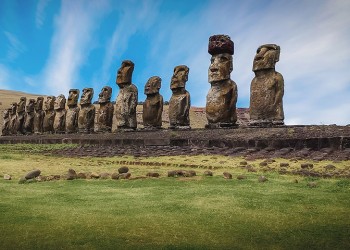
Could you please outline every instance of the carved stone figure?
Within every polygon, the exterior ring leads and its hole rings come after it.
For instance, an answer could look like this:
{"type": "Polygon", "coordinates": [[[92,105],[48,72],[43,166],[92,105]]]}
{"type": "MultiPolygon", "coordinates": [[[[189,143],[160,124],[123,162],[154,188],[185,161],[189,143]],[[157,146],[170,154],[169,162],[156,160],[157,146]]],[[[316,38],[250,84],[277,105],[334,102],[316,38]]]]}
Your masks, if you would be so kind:
{"type": "Polygon", "coordinates": [[[34,123],[34,132],[35,134],[39,134],[43,133],[43,122],[45,114],[45,113],[43,110],[43,106],[44,98],[42,97],[38,97],[35,104],[35,108],[34,123]]]}
{"type": "Polygon", "coordinates": [[[19,103],[18,102],[17,113],[17,133],[22,134],[26,133],[25,132],[24,130],[25,116],[26,98],[27,97],[21,97],[19,103]]]}
{"type": "Polygon", "coordinates": [[[190,100],[190,96],[189,92],[185,89],[185,85],[188,79],[189,69],[186,65],[179,65],[174,68],[174,73],[172,77],[171,82],[170,88],[172,91],[172,95],[169,102],[169,120],[170,124],[169,129],[190,129],[190,123],[189,112],[191,104],[190,100]]]}
{"type": "Polygon", "coordinates": [[[78,89],[70,89],[67,103],[68,109],[66,115],[66,129],[65,127],[66,133],[76,133],[78,130],[78,118],[80,109],[78,106],[78,100],[80,92],[78,89]]]}
{"type": "Polygon", "coordinates": [[[13,135],[17,134],[17,108],[18,104],[14,102],[11,104],[9,117],[10,119],[10,124],[9,126],[10,134],[14,134],[13,135]]]}
{"type": "Polygon", "coordinates": [[[163,100],[163,97],[159,94],[159,90],[161,87],[161,78],[157,76],[152,76],[154,77],[149,78],[145,86],[144,93],[148,96],[143,104],[143,115],[142,113],[143,120],[143,124],[145,129],[160,129],[162,125],[163,100]]]}
{"type": "Polygon", "coordinates": [[[206,115],[208,122],[207,128],[234,127],[237,120],[236,108],[237,96],[237,84],[229,78],[233,68],[233,63],[234,45],[229,36],[225,35],[214,35],[209,38],[209,43],[208,52],[212,55],[208,73],[208,80],[211,85],[211,87],[207,95],[206,106],[206,115]]]}
{"type": "Polygon", "coordinates": [[[253,69],[255,76],[251,83],[250,108],[250,120],[249,125],[254,126],[259,126],[284,125],[284,116],[282,99],[284,94],[284,80],[282,75],[275,71],[275,64],[279,61],[280,51],[280,47],[274,44],[266,44],[259,47],[255,56],[253,63],[253,69]]]}
{"type": "Polygon", "coordinates": [[[25,134],[30,134],[34,132],[34,119],[35,115],[34,111],[35,105],[35,99],[29,99],[29,100],[26,106],[26,111],[25,117],[24,130],[25,134]]]}
{"type": "Polygon", "coordinates": [[[93,96],[94,92],[93,88],[84,88],[82,94],[80,101],[80,105],[81,107],[79,112],[78,121],[78,128],[80,133],[92,133],[94,130],[95,109],[95,106],[91,103],[93,96]]]}
{"type": "Polygon", "coordinates": [[[65,106],[66,104],[66,100],[65,96],[61,94],[55,100],[54,106],[55,112],[55,116],[53,128],[55,133],[65,133],[66,112],[65,106]]]}
{"type": "Polygon", "coordinates": [[[128,130],[129,129],[137,129],[136,109],[138,100],[138,91],[136,86],[132,82],[132,75],[134,68],[134,63],[128,60],[124,60],[121,65],[117,72],[116,82],[120,89],[116,100],[115,111],[115,116],[118,129],[128,130]]]}
{"type": "Polygon", "coordinates": [[[45,114],[43,122],[43,132],[46,133],[53,133],[54,131],[53,126],[55,118],[55,112],[54,107],[55,99],[57,99],[53,96],[47,96],[46,100],[44,104],[44,108],[45,114]]]}
{"type": "Polygon", "coordinates": [[[113,119],[114,107],[112,103],[110,101],[112,93],[112,88],[108,86],[104,86],[106,87],[103,87],[99,95],[98,104],[99,102],[99,109],[97,110],[96,119],[95,132],[111,132],[113,119]]]}
{"type": "Polygon", "coordinates": [[[3,121],[2,132],[2,136],[5,136],[10,134],[10,115],[11,109],[8,109],[4,111],[3,116],[3,121]]]}

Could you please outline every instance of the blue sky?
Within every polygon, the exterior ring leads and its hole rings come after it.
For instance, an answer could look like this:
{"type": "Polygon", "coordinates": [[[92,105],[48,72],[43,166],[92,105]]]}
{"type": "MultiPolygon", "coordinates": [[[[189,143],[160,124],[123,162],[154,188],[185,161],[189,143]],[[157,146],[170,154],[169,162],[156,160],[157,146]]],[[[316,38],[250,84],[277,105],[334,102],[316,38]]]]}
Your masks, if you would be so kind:
{"type": "Polygon", "coordinates": [[[228,34],[235,43],[234,67],[231,77],[238,85],[238,107],[249,107],[250,83],[254,75],[252,68],[252,62],[257,48],[262,44],[275,43],[281,47],[280,61],[275,67],[284,77],[285,85],[284,107],[286,124],[334,124],[345,125],[350,123],[350,0],[279,0],[273,1],[251,0],[166,0],[162,1],[150,0],[85,0],[0,0],[0,89],[17,90],[36,94],[55,95],[63,94],[67,95],[70,88],[94,87],[95,91],[95,101],[101,88],[105,85],[112,86],[114,100],[119,90],[115,83],[116,72],[122,60],[129,59],[135,63],[133,79],[139,90],[139,101],[144,100],[143,88],[149,77],[157,75],[162,78],[161,94],[169,101],[171,94],[169,87],[173,70],[176,65],[185,64],[189,66],[190,70],[187,88],[191,95],[192,106],[205,106],[206,95],[210,87],[207,78],[210,56],[207,52],[208,38],[214,34],[228,34]]]}

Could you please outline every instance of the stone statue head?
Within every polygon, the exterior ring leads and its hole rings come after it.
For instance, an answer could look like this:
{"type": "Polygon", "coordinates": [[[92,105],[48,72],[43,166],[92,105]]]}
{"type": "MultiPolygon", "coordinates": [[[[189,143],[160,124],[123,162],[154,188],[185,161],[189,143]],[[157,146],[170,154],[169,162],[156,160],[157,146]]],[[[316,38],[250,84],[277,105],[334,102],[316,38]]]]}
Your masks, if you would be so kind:
{"type": "Polygon", "coordinates": [[[149,79],[145,85],[144,93],[147,95],[151,95],[154,94],[159,93],[159,89],[161,88],[161,78],[157,76],[153,76],[149,78],[149,79]]]}
{"type": "Polygon", "coordinates": [[[170,89],[184,88],[186,83],[188,80],[189,68],[185,65],[179,65],[174,68],[174,72],[171,80],[170,89]]]}
{"type": "Polygon", "coordinates": [[[10,111],[11,109],[10,114],[12,115],[16,115],[17,109],[18,104],[16,102],[13,102],[12,104],[11,102],[10,111]]]}
{"type": "Polygon", "coordinates": [[[273,69],[275,68],[275,64],[279,61],[280,52],[280,48],[278,45],[272,44],[266,44],[261,46],[260,46],[257,50],[253,63],[253,71],[256,71],[264,69],[273,69]]]}
{"type": "Polygon", "coordinates": [[[123,87],[126,84],[131,84],[132,80],[132,75],[134,68],[134,64],[132,61],[128,60],[124,60],[121,65],[117,72],[117,76],[116,83],[117,83],[119,87],[123,87]]]}
{"type": "Polygon", "coordinates": [[[38,97],[35,104],[35,111],[37,112],[42,110],[43,109],[43,105],[44,99],[43,97],[38,97]]]}
{"type": "Polygon", "coordinates": [[[73,107],[77,105],[78,104],[78,100],[80,92],[79,89],[70,89],[69,92],[67,104],[69,107],[73,107]]]}
{"type": "Polygon", "coordinates": [[[226,35],[214,35],[209,38],[208,52],[212,55],[211,59],[211,63],[209,67],[208,74],[208,81],[211,83],[218,82],[230,79],[230,74],[233,68],[233,59],[232,55],[234,54],[234,44],[230,37],[226,35]]]}
{"type": "Polygon", "coordinates": [[[110,102],[111,97],[112,93],[112,88],[108,86],[104,86],[101,90],[100,94],[99,92],[99,97],[98,102],[101,103],[105,103],[110,102]]]}
{"type": "Polygon", "coordinates": [[[66,99],[64,95],[62,94],[58,96],[55,100],[54,105],[54,109],[56,110],[65,109],[66,99]]]}
{"type": "Polygon", "coordinates": [[[18,104],[17,111],[18,113],[23,112],[25,111],[26,101],[26,97],[21,97],[19,102],[18,104]]]}
{"type": "Polygon", "coordinates": [[[46,100],[44,104],[44,110],[53,110],[54,108],[55,99],[57,99],[53,96],[48,96],[47,95],[46,100]]]}
{"type": "Polygon", "coordinates": [[[29,113],[34,112],[35,104],[35,99],[29,99],[29,100],[26,106],[26,112],[29,113]]]}
{"type": "Polygon", "coordinates": [[[84,88],[82,93],[80,101],[80,105],[82,105],[91,104],[94,92],[93,88],[84,88]]]}

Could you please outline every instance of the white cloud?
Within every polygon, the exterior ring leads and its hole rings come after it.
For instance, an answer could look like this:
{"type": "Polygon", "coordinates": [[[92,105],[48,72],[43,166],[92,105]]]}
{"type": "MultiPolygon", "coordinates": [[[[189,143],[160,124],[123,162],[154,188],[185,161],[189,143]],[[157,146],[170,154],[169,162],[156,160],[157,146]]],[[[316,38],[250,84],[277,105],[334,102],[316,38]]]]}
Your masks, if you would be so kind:
{"type": "Polygon", "coordinates": [[[9,84],[8,86],[9,81],[9,77],[10,75],[7,68],[3,65],[0,64],[0,89],[9,89],[9,84]]]}
{"type": "Polygon", "coordinates": [[[35,23],[37,28],[40,29],[44,23],[46,16],[46,15],[45,11],[48,5],[51,0],[39,0],[37,6],[35,16],[35,23]]]}
{"type": "Polygon", "coordinates": [[[3,31],[5,36],[8,40],[9,44],[8,43],[7,59],[10,61],[14,61],[20,54],[24,52],[26,48],[25,47],[14,34],[7,31],[3,31]]]}

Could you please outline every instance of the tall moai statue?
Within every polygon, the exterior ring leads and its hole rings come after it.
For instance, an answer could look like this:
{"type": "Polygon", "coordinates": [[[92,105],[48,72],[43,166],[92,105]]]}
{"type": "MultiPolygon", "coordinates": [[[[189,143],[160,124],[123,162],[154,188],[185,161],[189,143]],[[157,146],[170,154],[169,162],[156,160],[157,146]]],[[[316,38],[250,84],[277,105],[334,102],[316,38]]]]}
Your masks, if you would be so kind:
{"type": "Polygon", "coordinates": [[[77,133],[78,131],[78,118],[80,109],[78,106],[78,100],[80,92],[78,89],[70,89],[67,103],[68,109],[66,115],[66,123],[65,127],[66,133],[77,133]]]}
{"type": "Polygon", "coordinates": [[[124,60],[121,65],[117,72],[116,83],[119,86],[120,90],[117,97],[115,107],[115,114],[117,129],[127,130],[131,129],[133,130],[137,128],[137,124],[136,109],[138,101],[138,91],[136,86],[132,82],[132,76],[134,68],[134,63],[129,60],[124,60]]]}
{"type": "Polygon", "coordinates": [[[24,130],[25,134],[32,134],[34,131],[34,127],[35,109],[35,99],[29,99],[25,109],[26,115],[25,113],[25,117],[24,130]]]}
{"type": "Polygon", "coordinates": [[[237,84],[229,78],[233,68],[233,64],[234,44],[228,35],[214,35],[209,38],[208,52],[212,55],[208,73],[208,80],[211,85],[211,87],[207,95],[206,106],[206,116],[208,121],[207,128],[214,128],[233,127],[236,125],[237,117],[236,111],[237,93],[237,84]]]}
{"type": "Polygon", "coordinates": [[[171,81],[170,88],[172,91],[172,95],[169,102],[169,120],[170,124],[169,129],[190,129],[190,120],[189,113],[191,104],[189,92],[185,89],[185,85],[188,80],[189,68],[185,65],[179,65],[174,68],[174,72],[171,81]]]}
{"type": "Polygon", "coordinates": [[[3,113],[3,119],[2,132],[2,136],[5,136],[10,134],[10,115],[11,109],[9,108],[10,109],[6,109],[3,113]]]}
{"type": "Polygon", "coordinates": [[[282,75],[275,71],[275,64],[279,61],[280,51],[280,47],[274,44],[266,44],[258,47],[253,63],[253,69],[255,76],[251,82],[250,105],[250,120],[249,125],[254,126],[265,126],[284,125],[284,116],[282,99],[284,94],[284,80],[282,75]]]}
{"type": "Polygon", "coordinates": [[[54,111],[55,96],[47,96],[45,101],[44,106],[45,115],[43,121],[43,132],[46,133],[53,133],[54,131],[53,126],[55,118],[55,109],[54,111]]]}
{"type": "Polygon", "coordinates": [[[45,114],[45,113],[43,110],[43,105],[44,99],[41,95],[39,98],[38,96],[35,105],[34,125],[34,133],[37,134],[42,134],[43,132],[43,122],[45,114]]]}
{"type": "Polygon", "coordinates": [[[24,128],[25,118],[25,113],[26,101],[26,97],[21,97],[19,103],[18,102],[17,113],[17,133],[20,134],[25,134],[24,128]]]}
{"type": "Polygon", "coordinates": [[[55,116],[53,128],[54,128],[54,133],[56,133],[60,134],[65,133],[66,115],[66,111],[65,107],[66,103],[66,99],[64,95],[62,94],[55,99],[54,108],[55,112],[55,116]]]}
{"type": "Polygon", "coordinates": [[[160,129],[162,126],[163,99],[163,97],[159,93],[159,91],[161,87],[161,78],[157,76],[152,76],[154,77],[149,78],[145,86],[144,93],[148,96],[143,104],[143,124],[145,129],[160,129]]]}
{"type": "Polygon", "coordinates": [[[94,132],[94,127],[95,111],[95,107],[92,103],[92,100],[94,92],[93,88],[84,88],[82,92],[81,98],[80,101],[80,109],[78,119],[78,129],[80,133],[90,133],[94,132]]]}
{"type": "Polygon", "coordinates": [[[16,102],[12,102],[10,108],[10,115],[9,113],[10,122],[9,126],[10,134],[14,134],[13,135],[17,134],[17,108],[18,104],[16,102]]]}
{"type": "Polygon", "coordinates": [[[108,86],[104,86],[99,94],[99,100],[98,98],[99,107],[96,114],[96,117],[95,132],[111,132],[112,128],[113,117],[114,111],[114,107],[110,100],[111,98],[112,92],[112,88],[108,86]]]}

